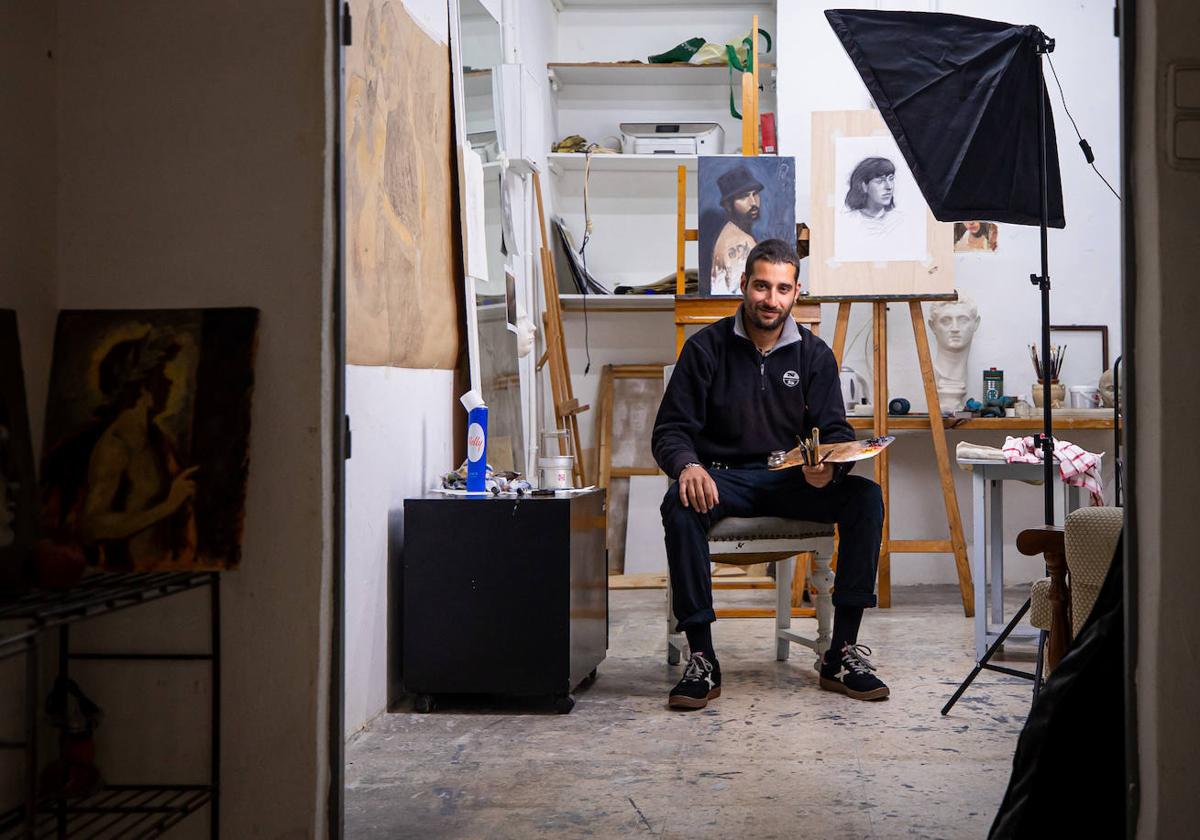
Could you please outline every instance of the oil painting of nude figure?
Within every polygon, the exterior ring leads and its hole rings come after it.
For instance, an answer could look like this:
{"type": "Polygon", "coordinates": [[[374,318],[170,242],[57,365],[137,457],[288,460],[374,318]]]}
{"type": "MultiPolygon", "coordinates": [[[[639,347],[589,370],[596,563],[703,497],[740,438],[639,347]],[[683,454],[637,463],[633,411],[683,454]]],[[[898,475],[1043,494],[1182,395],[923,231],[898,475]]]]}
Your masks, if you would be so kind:
{"type": "Polygon", "coordinates": [[[229,570],[239,564],[248,458],[253,370],[258,313],[255,309],[199,309],[195,310],[65,311],[60,314],[56,332],[43,449],[41,492],[43,537],[56,543],[82,550],[91,565],[112,572],[229,570]]]}
{"type": "Polygon", "coordinates": [[[795,207],[795,171],[793,158],[772,156],[701,156],[698,165],[699,201],[699,292],[705,296],[741,295],[740,286],[746,257],[757,242],[771,238],[777,238],[794,244],[796,240],[795,207]]]}

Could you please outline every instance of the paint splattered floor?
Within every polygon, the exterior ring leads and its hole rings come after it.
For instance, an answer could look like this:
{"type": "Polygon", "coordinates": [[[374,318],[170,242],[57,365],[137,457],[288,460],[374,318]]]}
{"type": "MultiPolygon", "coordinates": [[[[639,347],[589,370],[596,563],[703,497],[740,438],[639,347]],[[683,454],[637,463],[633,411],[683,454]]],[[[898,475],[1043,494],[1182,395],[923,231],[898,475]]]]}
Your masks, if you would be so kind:
{"type": "MultiPolygon", "coordinates": [[[[975,838],[985,836],[1008,779],[1011,758],[1030,700],[1030,683],[992,673],[982,676],[947,718],[938,711],[973,663],[972,623],[961,615],[956,587],[914,587],[894,589],[893,609],[868,612],[860,640],[870,646],[893,698],[883,703],[862,703],[820,690],[806,650],[794,647],[790,662],[774,661],[770,620],[725,620],[715,625],[714,637],[723,670],[724,694],[700,712],[680,713],[666,709],[665,696],[682,671],[665,665],[661,591],[623,591],[611,593],[611,646],[596,683],[579,691],[574,712],[564,717],[542,708],[500,700],[463,700],[423,716],[407,710],[381,716],[347,747],[346,836],[353,838],[547,838],[651,836],[669,838],[975,838]]],[[[724,604],[758,603],[768,592],[722,593],[724,604]]]]}

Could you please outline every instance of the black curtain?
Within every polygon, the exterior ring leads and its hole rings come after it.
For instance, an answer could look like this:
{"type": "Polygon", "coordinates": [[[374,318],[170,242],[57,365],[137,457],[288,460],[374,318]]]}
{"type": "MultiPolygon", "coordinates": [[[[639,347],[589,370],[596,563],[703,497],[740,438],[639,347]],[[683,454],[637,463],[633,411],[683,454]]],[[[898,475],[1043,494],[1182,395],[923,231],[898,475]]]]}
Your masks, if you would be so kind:
{"type": "Polygon", "coordinates": [[[1125,739],[1124,670],[1123,541],[1121,539],[1089,619],[1043,687],[1020,735],[1008,789],[989,833],[989,840],[1052,837],[1106,838],[1124,836],[1126,802],[1124,756],[1125,739]]]}

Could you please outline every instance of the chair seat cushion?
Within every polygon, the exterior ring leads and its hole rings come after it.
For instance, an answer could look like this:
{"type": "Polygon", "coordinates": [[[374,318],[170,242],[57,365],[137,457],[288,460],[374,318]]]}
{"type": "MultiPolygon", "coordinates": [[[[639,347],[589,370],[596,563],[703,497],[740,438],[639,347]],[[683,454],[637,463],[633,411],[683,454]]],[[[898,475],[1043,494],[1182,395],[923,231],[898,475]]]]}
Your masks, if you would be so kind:
{"type": "Polygon", "coordinates": [[[1052,623],[1052,611],[1049,596],[1051,584],[1051,579],[1047,577],[1033,582],[1031,586],[1031,604],[1029,612],[1030,624],[1039,629],[1049,631],[1052,623]]]}
{"type": "Polygon", "coordinates": [[[830,537],[834,536],[834,525],[779,517],[732,517],[721,520],[708,531],[708,540],[716,542],[725,541],[746,541],[776,539],[800,539],[830,537]]]}

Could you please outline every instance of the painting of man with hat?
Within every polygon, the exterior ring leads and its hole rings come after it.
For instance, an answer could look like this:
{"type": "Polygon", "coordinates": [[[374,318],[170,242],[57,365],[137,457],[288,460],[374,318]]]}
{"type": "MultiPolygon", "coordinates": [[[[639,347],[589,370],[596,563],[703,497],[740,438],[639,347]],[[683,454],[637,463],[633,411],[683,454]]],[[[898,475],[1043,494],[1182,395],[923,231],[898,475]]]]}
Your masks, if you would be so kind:
{"type": "Polygon", "coordinates": [[[700,224],[699,229],[700,269],[700,292],[704,295],[740,295],[740,284],[747,256],[757,242],[772,237],[794,242],[795,234],[794,208],[795,198],[793,159],[773,156],[745,157],[710,157],[700,157],[699,175],[700,224]]]}

